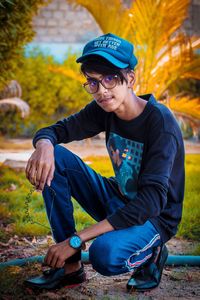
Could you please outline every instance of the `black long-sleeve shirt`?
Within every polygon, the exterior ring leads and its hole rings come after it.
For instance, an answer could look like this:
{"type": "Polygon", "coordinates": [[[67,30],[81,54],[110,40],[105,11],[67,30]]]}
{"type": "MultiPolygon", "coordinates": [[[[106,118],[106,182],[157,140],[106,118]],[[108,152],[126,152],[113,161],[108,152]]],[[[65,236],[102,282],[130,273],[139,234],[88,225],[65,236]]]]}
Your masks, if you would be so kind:
{"type": "Polygon", "coordinates": [[[180,129],[173,115],[167,107],[157,102],[152,95],[139,96],[148,102],[143,112],[137,117],[129,121],[121,120],[113,113],[106,112],[97,105],[94,100],[90,103],[78,113],[62,120],[51,126],[42,129],[37,132],[33,140],[33,146],[40,139],[45,138],[50,140],[53,145],[61,143],[65,143],[90,137],[104,131],[106,132],[106,144],[113,166],[115,173],[115,178],[110,178],[111,184],[114,180],[118,187],[126,205],[107,217],[108,220],[115,229],[122,229],[130,226],[144,224],[148,219],[152,222],[159,232],[164,242],[168,240],[176,233],[178,225],[181,219],[184,193],[184,145],[180,129]]]}

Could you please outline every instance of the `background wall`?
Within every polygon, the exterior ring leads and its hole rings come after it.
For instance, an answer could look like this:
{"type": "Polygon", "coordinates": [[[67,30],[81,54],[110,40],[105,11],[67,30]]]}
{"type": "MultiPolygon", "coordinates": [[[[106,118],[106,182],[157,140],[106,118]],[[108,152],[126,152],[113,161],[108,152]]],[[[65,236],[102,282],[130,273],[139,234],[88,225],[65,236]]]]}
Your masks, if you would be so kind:
{"type": "MultiPolygon", "coordinates": [[[[36,32],[36,36],[32,43],[28,45],[27,49],[31,49],[33,47],[38,46],[46,52],[52,53],[58,60],[62,60],[63,57],[66,51],[69,47],[74,51],[81,50],[83,45],[89,40],[101,34],[102,33],[95,21],[85,8],[72,6],[68,4],[66,0],[52,0],[49,4],[41,9],[38,14],[33,20],[34,28],[36,32]]],[[[199,20],[200,12],[200,0],[192,0],[189,12],[189,18],[185,22],[183,28],[191,35],[195,34],[200,36],[200,24],[199,20]]],[[[129,6],[132,0],[124,0],[125,5],[129,6]]]]}
{"type": "Polygon", "coordinates": [[[95,36],[101,32],[93,18],[87,11],[87,10],[81,7],[74,7],[68,4],[66,0],[53,0],[50,4],[45,7],[41,8],[40,12],[34,19],[34,26],[36,33],[35,42],[42,42],[65,43],[84,43],[95,36]]]}

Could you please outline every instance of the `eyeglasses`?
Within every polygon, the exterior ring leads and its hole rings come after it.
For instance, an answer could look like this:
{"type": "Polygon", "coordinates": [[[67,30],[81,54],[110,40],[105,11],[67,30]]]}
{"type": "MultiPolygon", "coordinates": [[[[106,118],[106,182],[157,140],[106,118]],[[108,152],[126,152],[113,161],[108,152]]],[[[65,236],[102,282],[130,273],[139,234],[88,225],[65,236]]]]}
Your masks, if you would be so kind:
{"type": "Polygon", "coordinates": [[[99,88],[99,83],[106,89],[111,89],[115,87],[119,81],[119,76],[117,75],[106,75],[100,80],[99,80],[92,78],[88,78],[86,83],[83,84],[83,86],[88,93],[93,94],[97,92],[99,88]]]}

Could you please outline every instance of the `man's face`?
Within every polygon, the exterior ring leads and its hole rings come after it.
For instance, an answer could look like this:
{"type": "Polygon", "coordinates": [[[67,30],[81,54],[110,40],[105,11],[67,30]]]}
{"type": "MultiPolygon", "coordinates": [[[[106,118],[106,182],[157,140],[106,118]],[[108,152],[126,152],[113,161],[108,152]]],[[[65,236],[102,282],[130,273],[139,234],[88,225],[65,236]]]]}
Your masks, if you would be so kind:
{"type": "Polygon", "coordinates": [[[108,87],[109,85],[109,80],[113,80],[114,79],[110,76],[115,76],[113,75],[103,75],[96,73],[87,73],[86,76],[87,81],[91,84],[98,84],[98,88],[97,92],[93,93],[94,98],[99,106],[105,111],[108,112],[116,112],[124,103],[128,97],[127,97],[130,90],[128,86],[129,80],[129,76],[130,75],[126,74],[125,75],[128,81],[128,83],[124,80],[122,85],[120,78],[117,78],[117,84],[112,88],[107,88],[104,86],[108,83],[108,87]],[[102,81],[102,85],[100,82],[96,83],[95,83],[95,79],[97,81],[102,81]],[[94,80],[94,82],[91,81],[94,80]]]}

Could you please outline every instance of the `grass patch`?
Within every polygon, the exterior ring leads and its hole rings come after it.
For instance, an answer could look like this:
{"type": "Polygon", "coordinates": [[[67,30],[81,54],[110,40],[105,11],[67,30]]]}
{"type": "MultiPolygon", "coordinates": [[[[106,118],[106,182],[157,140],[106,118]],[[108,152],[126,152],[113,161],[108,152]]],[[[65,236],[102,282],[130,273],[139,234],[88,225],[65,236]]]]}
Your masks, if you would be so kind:
{"type": "MultiPolygon", "coordinates": [[[[4,166],[0,166],[0,186],[1,190],[0,203],[0,217],[4,227],[10,226],[11,229],[6,231],[5,235],[7,236],[9,231],[12,234],[34,236],[45,235],[50,233],[49,224],[46,215],[41,193],[34,192],[29,203],[29,215],[34,221],[42,224],[43,226],[27,222],[27,218],[25,200],[28,193],[32,187],[26,178],[23,172],[16,173],[13,169],[4,166]]],[[[200,208],[199,203],[200,188],[199,184],[200,170],[200,155],[188,154],[186,157],[186,186],[182,221],[179,227],[178,236],[195,240],[200,240],[200,208]]],[[[108,157],[95,157],[91,156],[86,158],[85,161],[90,162],[90,166],[103,176],[113,176],[113,171],[111,163],[108,157]]],[[[74,199],[74,214],[77,231],[87,227],[95,222],[79,205],[74,199]]],[[[5,238],[2,228],[1,227],[0,238],[5,238]]],[[[200,252],[198,248],[196,252],[200,252]]]]}
{"type": "Polygon", "coordinates": [[[192,252],[191,255],[193,255],[200,256],[200,244],[198,244],[192,252]]]}
{"type": "Polygon", "coordinates": [[[185,197],[184,198],[183,213],[182,220],[179,226],[179,229],[177,235],[178,236],[190,239],[200,240],[200,208],[199,204],[200,190],[199,180],[200,176],[200,154],[188,154],[185,161],[186,175],[185,197]]]}

